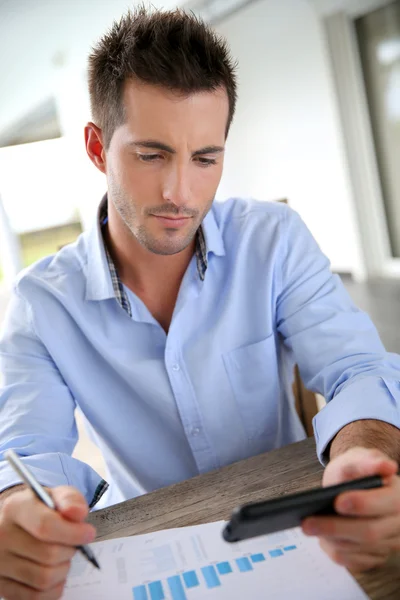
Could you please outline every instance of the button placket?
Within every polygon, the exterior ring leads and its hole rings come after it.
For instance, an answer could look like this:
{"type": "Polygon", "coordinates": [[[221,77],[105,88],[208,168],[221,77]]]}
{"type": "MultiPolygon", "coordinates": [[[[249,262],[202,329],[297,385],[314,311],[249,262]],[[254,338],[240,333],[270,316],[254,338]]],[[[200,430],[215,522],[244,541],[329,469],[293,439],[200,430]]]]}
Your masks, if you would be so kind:
{"type": "Polygon", "coordinates": [[[176,327],[176,321],[168,334],[165,352],[165,362],[169,377],[172,390],[185,433],[200,473],[205,472],[218,467],[218,462],[210,445],[210,441],[201,423],[201,419],[194,390],[188,377],[185,371],[184,363],[177,346],[177,338],[172,345],[172,335],[176,327]]]}

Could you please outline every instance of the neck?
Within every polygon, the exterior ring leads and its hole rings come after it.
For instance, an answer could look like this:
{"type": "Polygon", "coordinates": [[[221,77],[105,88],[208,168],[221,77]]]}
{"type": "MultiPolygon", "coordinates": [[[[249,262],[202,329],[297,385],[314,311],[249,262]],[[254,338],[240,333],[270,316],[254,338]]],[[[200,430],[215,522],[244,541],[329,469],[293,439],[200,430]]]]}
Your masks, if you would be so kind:
{"type": "Polygon", "coordinates": [[[173,255],[160,255],[152,253],[140,244],[120,218],[113,208],[109,206],[108,223],[104,230],[105,240],[121,281],[134,291],[141,290],[150,291],[161,286],[165,289],[165,285],[172,288],[179,287],[195,250],[195,240],[181,252],[173,255]]]}

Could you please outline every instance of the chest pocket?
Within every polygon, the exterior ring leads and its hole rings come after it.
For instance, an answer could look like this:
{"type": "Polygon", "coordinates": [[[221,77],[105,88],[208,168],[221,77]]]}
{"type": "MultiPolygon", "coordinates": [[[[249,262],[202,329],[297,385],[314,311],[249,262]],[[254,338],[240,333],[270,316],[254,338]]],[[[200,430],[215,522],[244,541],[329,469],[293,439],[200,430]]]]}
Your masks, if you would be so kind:
{"type": "Polygon", "coordinates": [[[223,359],[228,378],[232,387],[232,391],[242,417],[243,423],[249,439],[258,439],[265,436],[278,427],[278,420],[280,396],[280,389],[275,338],[272,333],[269,337],[259,342],[238,348],[223,354],[223,359]]]}

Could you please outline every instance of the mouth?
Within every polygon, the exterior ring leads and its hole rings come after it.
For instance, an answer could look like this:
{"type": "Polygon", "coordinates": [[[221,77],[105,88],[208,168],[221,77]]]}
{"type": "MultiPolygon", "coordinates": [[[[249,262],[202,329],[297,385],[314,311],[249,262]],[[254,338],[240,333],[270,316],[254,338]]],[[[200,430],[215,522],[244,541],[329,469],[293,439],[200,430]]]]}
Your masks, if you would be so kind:
{"type": "Polygon", "coordinates": [[[168,227],[173,228],[177,228],[186,225],[192,217],[175,217],[171,216],[167,217],[156,215],[150,215],[157,219],[160,223],[168,227]]]}

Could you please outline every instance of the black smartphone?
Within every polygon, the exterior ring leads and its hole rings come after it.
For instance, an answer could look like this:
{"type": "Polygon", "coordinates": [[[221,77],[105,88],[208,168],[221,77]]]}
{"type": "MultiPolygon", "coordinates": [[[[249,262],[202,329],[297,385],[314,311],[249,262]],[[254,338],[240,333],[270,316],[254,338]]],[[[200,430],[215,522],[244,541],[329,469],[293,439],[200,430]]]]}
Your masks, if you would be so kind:
{"type": "Polygon", "coordinates": [[[334,502],[336,497],[343,492],[357,490],[365,490],[382,487],[383,483],[381,476],[372,476],[332,486],[317,488],[303,492],[284,496],[261,502],[245,504],[239,507],[233,512],[230,520],[223,530],[223,538],[229,542],[235,542],[262,535],[302,525],[301,521],[307,517],[319,515],[332,515],[337,514],[334,508],[334,502]]]}

